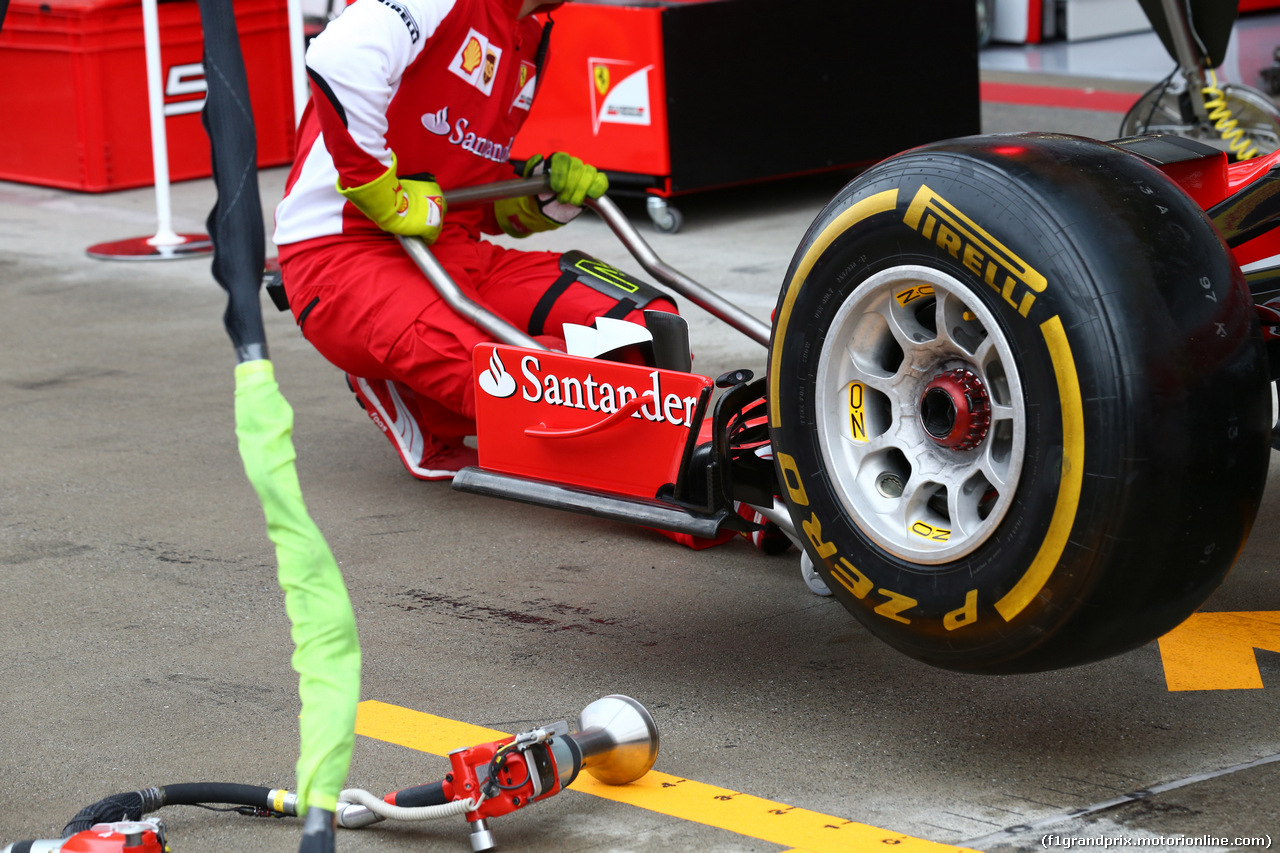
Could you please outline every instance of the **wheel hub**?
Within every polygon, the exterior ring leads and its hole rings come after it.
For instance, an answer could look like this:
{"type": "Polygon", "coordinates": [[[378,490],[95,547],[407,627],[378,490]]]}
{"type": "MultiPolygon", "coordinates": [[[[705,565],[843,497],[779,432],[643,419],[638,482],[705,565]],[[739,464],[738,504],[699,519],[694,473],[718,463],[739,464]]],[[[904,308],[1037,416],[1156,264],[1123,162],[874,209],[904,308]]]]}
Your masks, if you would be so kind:
{"type": "Polygon", "coordinates": [[[955,450],[970,450],[977,447],[987,435],[991,417],[990,398],[982,381],[976,374],[966,368],[957,368],[938,375],[926,385],[919,402],[920,420],[927,434],[939,445],[955,450]]]}

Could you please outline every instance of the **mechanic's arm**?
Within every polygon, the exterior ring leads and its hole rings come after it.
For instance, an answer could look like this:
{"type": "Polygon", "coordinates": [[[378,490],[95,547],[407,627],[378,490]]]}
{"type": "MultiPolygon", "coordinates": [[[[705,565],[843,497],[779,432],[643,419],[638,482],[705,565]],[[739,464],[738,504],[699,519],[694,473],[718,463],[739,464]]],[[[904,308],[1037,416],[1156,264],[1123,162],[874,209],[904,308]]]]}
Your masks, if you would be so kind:
{"type": "Polygon", "coordinates": [[[411,29],[409,23],[389,6],[372,0],[361,0],[348,7],[313,40],[307,52],[307,69],[311,84],[312,98],[326,147],[338,171],[336,190],[382,229],[395,234],[420,236],[430,242],[438,237],[444,213],[443,194],[431,175],[398,176],[396,156],[386,144],[387,121],[386,112],[404,71],[422,50],[423,44],[435,31],[450,5],[432,0],[414,1],[411,19],[421,23],[421,30],[411,29]]]}
{"type": "Polygon", "coordinates": [[[545,159],[540,155],[533,155],[526,164],[523,175],[528,177],[538,174],[548,174],[551,192],[498,201],[494,205],[494,213],[498,224],[505,233],[515,237],[524,237],[531,233],[557,228],[577,217],[586,198],[597,199],[608,190],[608,181],[606,175],[578,158],[562,152],[558,152],[545,159]]]}

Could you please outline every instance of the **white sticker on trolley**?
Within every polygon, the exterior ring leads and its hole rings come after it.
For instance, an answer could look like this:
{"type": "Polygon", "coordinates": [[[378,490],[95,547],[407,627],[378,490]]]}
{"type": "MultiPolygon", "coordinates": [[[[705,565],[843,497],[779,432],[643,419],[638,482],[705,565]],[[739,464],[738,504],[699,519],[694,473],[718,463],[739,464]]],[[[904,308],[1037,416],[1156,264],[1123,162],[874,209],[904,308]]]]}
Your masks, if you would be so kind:
{"type": "Polygon", "coordinates": [[[627,61],[598,58],[589,58],[589,66],[591,77],[591,98],[593,110],[593,133],[598,134],[603,123],[647,126],[651,124],[649,73],[653,68],[652,64],[639,68],[627,61]]]}

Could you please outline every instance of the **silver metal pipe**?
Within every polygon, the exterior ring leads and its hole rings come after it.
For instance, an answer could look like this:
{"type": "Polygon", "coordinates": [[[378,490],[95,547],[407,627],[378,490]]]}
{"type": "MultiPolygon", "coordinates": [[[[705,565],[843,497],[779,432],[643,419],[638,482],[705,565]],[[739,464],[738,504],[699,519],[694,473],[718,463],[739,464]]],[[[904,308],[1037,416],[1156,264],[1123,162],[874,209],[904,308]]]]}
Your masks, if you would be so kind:
{"type": "Polygon", "coordinates": [[[759,512],[762,516],[776,524],[798,549],[803,550],[803,542],[797,532],[785,503],[775,497],[772,506],[764,507],[751,503],[752,508],[759,512]]]}
{"type": "Polygon", "coordinates": [[[1185,69],[1197,68],[1202,65],[1191,28],[1189,13],[1185,0],[1161,0],[1161,5],[1165,14],[1177,62],[1185,69]]]}
{"type": "Polygon", "coordinates": [[[547,351],[547,347],[465,295],[430,251],[425,241],[418,237],[398,236],[401,245],[450,307],[463,317],[482,329],[498,341],[511,345],[547,351]]]}
{"type": "MultiPolygon", "coordinates": [[[[598,199],[586,199],[586,206],[593,210],[615,234],[640,265],[659,282],[762,345],[768,347],[771,331],[770,324],[757,318],[664,262],[612,200],[604,195],[598,199]]],[[[512,345],[545,350],[544,346],[463,294],[421,239],[401,236],[399,240],[411,257],[452,308],[498,340],[512,345]]],[[[549,176],[543,175],[445,191],[446,206],[451,207],[485,203],[503,199],[540,193],[549,190],[549,176]]]]}
{"type": "Polygon", "coordinates": [[[379,822],[384,819],[363,805],[355,803],[339,802],[337,806],[336,817],[337,825],[342,828],[361,828],[379,822]]]}
{"type": "Polygon", "coordinates": [[[1208,122],[1208,112],[1205,106],[1202,90],[1206,84],[1203,52],[1196,43],[1196,36],[1193,32],[1187,0],[1161,0],[1161,5],[1166,18],[1175,57],[1189,88],[1193,90],[1189,99],[1192,108],[1200,122],[1208,122]]]}
{"type": "Polygon", "coordinates": [[[447,208],[492,202],[503,199],[521,197],[549,191],[550,178],[547,174],[538,176],[501,181],[469,187],[458,188],[445,191],[444,196],[447,208]]]}
{"type": "Polygon", "coordinates": [[[600,216],[645,270],[676,293],[685,297],[713,315],[767,348],[772,326],[721,297],[709,289],[663,262],[627,218],[609,198],[603,196],[594,200],[588,199],[586,204],[600,216]]]}

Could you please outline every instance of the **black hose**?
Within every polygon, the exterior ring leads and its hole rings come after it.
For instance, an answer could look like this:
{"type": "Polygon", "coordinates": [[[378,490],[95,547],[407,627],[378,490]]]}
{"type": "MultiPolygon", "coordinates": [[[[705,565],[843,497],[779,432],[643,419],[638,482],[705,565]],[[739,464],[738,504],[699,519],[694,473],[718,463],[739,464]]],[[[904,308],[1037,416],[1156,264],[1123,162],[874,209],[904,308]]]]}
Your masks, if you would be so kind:
{"type": "Polygon", "coordinates": [[[112,795],[82,809],[63,829],[63,838],[68,838],[80,831],[88,830],[97,823],[108,823],[140,820],[143,814],[160,808],[164,803],[163,790],[153,787],[134,792],[112,795]]]}
{"type": "Polygon", "coordinates": [[[232,783],[185,783],[157,788],[153,787],[134,792],[112,795],[84,808],[64,827],[62,837],[67,839],[78,832],[90,829],[94,824],[141,820],[142,816],[167,805],[198,805],[214,803],[260,808],[273,811],[270,788],[232,783]]]}
{"type": "Polygon", "coordinates": [[[271,788],[232,783],[185,783],[165,786],[161,789],[162,805],[192,805],[214,803],[271,808],[271,788]]]}

